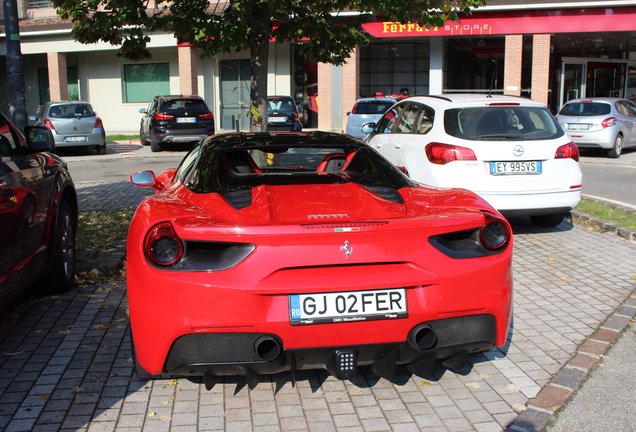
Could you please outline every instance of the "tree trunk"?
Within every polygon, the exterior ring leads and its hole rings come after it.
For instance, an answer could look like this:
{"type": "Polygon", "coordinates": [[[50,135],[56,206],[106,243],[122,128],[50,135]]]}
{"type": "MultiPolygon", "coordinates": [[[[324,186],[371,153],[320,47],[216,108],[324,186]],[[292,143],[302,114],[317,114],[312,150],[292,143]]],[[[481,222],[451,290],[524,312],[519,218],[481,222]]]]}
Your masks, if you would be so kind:
{"type": "Polygon", "coordinates": [[[268,77],[268,67],[269,45],[271,34],[271,13],[267,5],[261,3],[260,5],[254,6],[249,10],[246,17],[252,29],[252,32],[249,37],[251,76],[250,101],[251,105],[250,110],[250,131],[254,132],[267,131],[267,109],[268,77]]]}

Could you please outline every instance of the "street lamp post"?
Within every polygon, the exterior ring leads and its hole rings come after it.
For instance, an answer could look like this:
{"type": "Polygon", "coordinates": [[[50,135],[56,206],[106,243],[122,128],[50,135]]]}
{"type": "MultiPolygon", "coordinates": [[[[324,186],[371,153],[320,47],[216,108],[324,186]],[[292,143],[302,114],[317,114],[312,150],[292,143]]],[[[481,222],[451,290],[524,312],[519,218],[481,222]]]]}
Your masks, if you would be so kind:
{"type": "Polygon", "coordinates": [[[21,51],[18,19],[17,0],[4,0],[4,14],[6,41],[6,52],[7,76],[9,100],[9,113],[12,121],[22,132],[27,123],[24,73],[23,60],[21,51]]]}

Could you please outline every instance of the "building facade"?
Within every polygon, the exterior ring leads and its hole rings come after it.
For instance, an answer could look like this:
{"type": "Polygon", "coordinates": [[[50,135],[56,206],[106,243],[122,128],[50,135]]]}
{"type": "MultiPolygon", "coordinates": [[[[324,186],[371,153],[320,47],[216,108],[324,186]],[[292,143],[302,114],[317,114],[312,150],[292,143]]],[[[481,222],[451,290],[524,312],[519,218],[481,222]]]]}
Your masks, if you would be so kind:
{"type": "MultiPolygon", "coordinates": [[[[348,113],[358,97],[406,92],[412,95],[463,92],[501,93],[530,97],[547,105],[555,112],[567,100],[577,97],[607,96],[636,97],[636,1],[610,1],[580,0],[575,2],[490,0],[485,7],[440,28],[428,28],[379,20],[366,24],[366,29],[374,38],[370,45],[358,47],[344,66],[336,66],[315,62],[301,55],[292,44],[273,43],[270,51],[268,80],[269,94],[292,95],[308,107],[307,125],[324,130],[344,131],[348,113]]],[[[153,58],[142,62],[129,61],[116,56],[116,48],[106,44],[81,45],[71,39],[70,24],[59,19],[46,0],[18,0],[20,13],[20,35],[25,71],[27,109],[30,116],[47,100],[80,99],[89,101],[101,117],[108,132],[136,133],[139,129],[140,110],[156,94],[200,94],[214,111],[217,130],[247,129],[249,100],[249,53],[242,52],[201,59],[194,48],[179,45],[171,34],[152,34],[149,46],[153,58]]],[[[0,104],[6,112],[6,79],[0,83],[0,104]]],[[[0,37],[0,55],[6,56],[3,31],[0,37]]],[[[6,61],[0,61],[0,73],[6,76],[6,61]]]]}

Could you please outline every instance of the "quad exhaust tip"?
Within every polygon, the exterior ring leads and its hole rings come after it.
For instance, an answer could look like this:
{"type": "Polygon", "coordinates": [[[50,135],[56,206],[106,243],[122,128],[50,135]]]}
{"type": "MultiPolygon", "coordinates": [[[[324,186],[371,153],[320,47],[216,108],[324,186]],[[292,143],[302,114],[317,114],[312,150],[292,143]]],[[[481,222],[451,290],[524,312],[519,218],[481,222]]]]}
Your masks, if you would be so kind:
{"type": "Polygon", "coordinates": [[[280,355],[281,351],[281,345],[279,341],[275,338],[271,336],[260,336],[254,343],[254,349],[256,354],[259,359],[265,361],[269,362],[274,360],[280,355]]]}
{"type": "Polygon", "coordinates": [[[420,350],[427,350],[432,348],[436,345],[437,341],[437,336],[434,330],[427,324],[420,324],[413,329],[409,335],[409,341],[412,346],[420,350]]]}

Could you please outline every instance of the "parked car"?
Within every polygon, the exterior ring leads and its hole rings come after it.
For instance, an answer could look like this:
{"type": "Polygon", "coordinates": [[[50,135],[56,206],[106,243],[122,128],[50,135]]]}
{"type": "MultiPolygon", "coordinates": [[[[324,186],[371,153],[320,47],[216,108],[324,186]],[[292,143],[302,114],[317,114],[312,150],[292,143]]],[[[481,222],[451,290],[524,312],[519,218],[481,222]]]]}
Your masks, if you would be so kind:
{"type": "Polygon", "coordinates": [[[394,97],[386,96],[380,96],[378,97],[367,97],[358,99],[355,103],[351,111],[348,115],[345,133],[357,138],[362,138],[366,135],[362,131],[363,125],[372,122],[377,122],[388,109],[396,103],[398,99],[394,97]]]}
{"type": "Polygon", "coordinates": [[[44,104],[35,118],[35,125],[44,126],[51,130],[55,141],[55,148],[86,146],[94,147],[98,154],[106,154],[106,136],[102,120],[93,109],[90,103],[82,101],[52,101],[44,104]]]}
{"type": "Polygon", "coordinates": [[[628,99],[612,98],[587,98],[568,101],[561,109],[557,115],[557,119],[575,143],[581,148],[604,149],[610,158],[620,158],[623,148],[636,147],[636,105],[628,99]]]}
{"type": "Polygon", "coordinates": [[[4,114],[0,113],[0,312],[6,312],[12,303],[31,286],[37,283],[43,291],[51,293],[61,292],[71,288],[74,282],[75,254],[75,237],[78,209],[75,189],[71,177],[63,160],[50,152],[54,147],[54,138],[49,129],[39,126],[29,126],[25,128],[26,138],[8,119],[4,114]]]}
{"type": "Polygon", "coordinates": [[[402,101],[392,107],[378,122],[365,125],[362,130],[371,134],[365,140],[394,164],[401,167],[415,180],[432,186],[465,188],[474,191],[506,216],[528,215],[536,225],[555,226],[580,202],[582,183],[578,149],[544,105],[525,98],[487,95],[455,94],[450,95],[414,97],[402,101]]]}
{"type": "Polygon", "coordinates": [[[163,144],[190,145],[215,133],[214,116],[203,99],[198,96],[180,96],[155,96],[148,106],[138,111],[144,114],[141,120],[140,133],[140,140],[143,145],[150,145],[152,152],[161,151],[163,144]]]}
{"type": "Polygon", "coordinates": [[[302,131],[302,126],[298,108],[293,98],[289,96],[267,96],[267,127],[268,131],[302,131]]]}
{"type": "Polygon", "coordinates": [[[429,374],[437,358],[451,369],[461,368],[470,354],[505,345],[510,322],[512,285],[511,273],[512,239],[510,224],[484,200],[468,190],[431,188],[414,182],[367,145],[344,134],[318,133],[237,133],[205,138],[185,157],[178,168],[156,175],[148,170],[131,176],[134,185],[153,187],[157,193],[143,200],[132,219],[127,240],[127,285],[135,369],[143,380],[163,375],[202,376],[208,389],[222,375],[247,375],[249,386],[255,385],[258,375],[323,367],[340,379],[350,378],[360,365],[370,365],[376,374],[392,379],[397,364],[405,364],[413,374],[429,374]],[[274,153],[273,164],[263,155],[274,153]]]}

